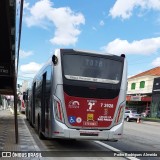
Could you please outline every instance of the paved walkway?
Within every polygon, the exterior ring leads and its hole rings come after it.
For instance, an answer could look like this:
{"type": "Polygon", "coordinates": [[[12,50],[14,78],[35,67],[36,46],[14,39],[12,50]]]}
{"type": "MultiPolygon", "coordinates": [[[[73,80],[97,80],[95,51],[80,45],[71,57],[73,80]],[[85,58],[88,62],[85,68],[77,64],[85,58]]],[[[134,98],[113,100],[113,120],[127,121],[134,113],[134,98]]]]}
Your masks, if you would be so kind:
{"type": "MultiPolygon", "coordinates": [[[[25,124],[24,119],[20,116],[18,116],[18,121],[19,137],[19,141],[17,145],[15,142],[15,130],[14,119],[14,115],[10,112],[9,108],[8,110],[0,110],[0,154],[2,154],[2,152],[11,151],[32,151],[40,151],[38,146],[36,144],[30,132],[25,124]]],[[[31,159],[31,158],[12,158],[13,159],[31,159]]],[[[5,160],[12,159],[10,158],[1,158],[5,160]]],[[[36,158],[32,158],[32,159],[34,159],[36,158]]]]}

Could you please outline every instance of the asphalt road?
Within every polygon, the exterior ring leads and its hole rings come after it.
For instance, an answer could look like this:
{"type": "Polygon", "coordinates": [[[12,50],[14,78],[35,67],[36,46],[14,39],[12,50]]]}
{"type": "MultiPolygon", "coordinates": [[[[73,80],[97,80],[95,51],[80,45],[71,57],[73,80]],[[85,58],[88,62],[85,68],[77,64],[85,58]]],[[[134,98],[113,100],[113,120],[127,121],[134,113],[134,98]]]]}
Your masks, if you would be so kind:
{"type": "MultiPolygon", "coordinates": [[[[42,152],[43,151],[70,151],[67,153],[70,153],[72,158],[75,157],[81,156],[82,155],[77,155],[80,153],[83,154],[87,157],[86,159],[90,159],[90,157],[96,157],[93,159],[99,159],[99,153],[104,151],[108,153],[113,155],[113,151],[119,151],[125,152],[130,151],[134,153],[137,151],[142,152],[142,151],[146,152],[153,151],[150,153],[155,153],[155,151],[160,151],[160,123],[141,123],[137,124],[136,122],[125,122],[124,127],[124,134],[122,139],[117,142],[99,141],[93,141],[71,140],[59,140],[53,139],[43,140],[39,140],[39,139],[35,131],[32,127],[30,127],[29,123],[25,120],[25,122],[29,129],[36,143],[42,152]],[[77,152],[78,154],[76,155],[77,152]]],[[[141,159],[150,160],[157,160],[160,158],[148,157],[138,157],[134,158],[132,157],[128,157],[128,159],[137,160],[141,159]]],[[[113,157],[101,157],[100,159],[114,159],[118,160],[125,159],[127,158],[121,157],[115,157],[111,156],[113,157]]],[[[85,159],[83,155],[80,159],[85,159]]],[[[24,118],[25,119],[25,115],[24,118]]]]}
{"type": "MultiPolygon", "coordinates": [[[[125,122],[124,127],[124,131],[123,138],[117,142],[104,142],[113,147],[125,152],[127,151],[131,151],[136,152],[136,151],[141,152],[149,151],[151,153],[156,153],[156,151],[159,151],[160,153],[160,123],[154,122],[144,122],[146,121],[137,124],[136,122],[125,122]]],[[[138,159],[157,159],[159,158],[149,157],[138,157],[138,159]]]]}

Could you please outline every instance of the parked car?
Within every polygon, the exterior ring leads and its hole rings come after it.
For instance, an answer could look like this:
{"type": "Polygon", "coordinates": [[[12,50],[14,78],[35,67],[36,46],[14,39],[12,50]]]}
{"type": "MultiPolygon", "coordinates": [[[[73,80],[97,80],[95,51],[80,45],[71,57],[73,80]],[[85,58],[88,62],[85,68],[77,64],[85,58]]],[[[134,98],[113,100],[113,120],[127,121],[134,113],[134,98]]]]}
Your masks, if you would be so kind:
{"type": "Polygon", "coordinates": [[[125,118],[127,122],[128,122],[132,120],[136,120],[137,122],[138,117],[140,119],[141,118],[141,114],[138,114],[137,111],[133,110],[125,110],[124,118],[125,118]]]}

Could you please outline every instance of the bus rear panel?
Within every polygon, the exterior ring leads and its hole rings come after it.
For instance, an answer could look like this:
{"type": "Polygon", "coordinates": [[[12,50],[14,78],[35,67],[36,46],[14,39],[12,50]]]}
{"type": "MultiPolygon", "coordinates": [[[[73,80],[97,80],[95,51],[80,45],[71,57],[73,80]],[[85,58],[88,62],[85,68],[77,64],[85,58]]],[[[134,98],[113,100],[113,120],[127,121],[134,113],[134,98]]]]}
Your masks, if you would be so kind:
{"type": "Polygon", "coordinates": [[[116,140],[122,137],[123,129],[125,102],[126,96],[127,73],[126,58],[123,56],[109,55],[105,55],[89,52],[79,51],[67,49],[56,50],[55,55],[58,63],[54,64],[53,79],[53,116],[51,116],[51,126],[52,124],[51,137],[56,138],[87,139],[111,140],[116,140]]]}

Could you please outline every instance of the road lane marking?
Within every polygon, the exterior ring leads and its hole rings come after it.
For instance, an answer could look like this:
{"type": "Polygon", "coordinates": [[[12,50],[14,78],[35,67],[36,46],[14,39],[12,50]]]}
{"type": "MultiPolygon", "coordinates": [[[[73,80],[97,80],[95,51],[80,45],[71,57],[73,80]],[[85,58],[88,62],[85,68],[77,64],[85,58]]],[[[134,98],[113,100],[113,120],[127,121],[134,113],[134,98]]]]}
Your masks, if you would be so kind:
{"type": "MultiPolygon", "coordinates": [[[[96,143],[112,151],[117,152],[126,153],[118,149],[104,143],[99,141],[93,141],[96,143]]],[[[130,160],[141,160],[135,157],[124,157],[130,160]]]]}

